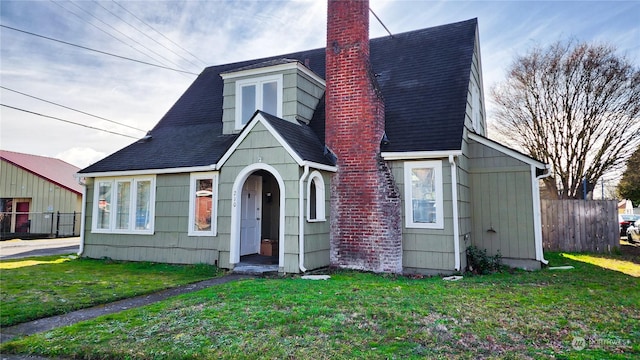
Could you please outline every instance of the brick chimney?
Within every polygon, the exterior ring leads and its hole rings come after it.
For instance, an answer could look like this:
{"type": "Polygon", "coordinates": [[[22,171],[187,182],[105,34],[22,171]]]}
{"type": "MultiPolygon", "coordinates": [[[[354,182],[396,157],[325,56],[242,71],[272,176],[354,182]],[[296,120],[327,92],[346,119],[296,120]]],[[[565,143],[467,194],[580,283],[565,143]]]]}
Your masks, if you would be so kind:
{"type": "Polygon", "coordinates": [[[328,0],[326,71],[326,118],[325,137],[328,148],[336,155],[338,171],[331,180],[331,262],[333,266],[379,272],[402,272],[402,243],[400,201],[398,190],[390,170],[380,156],[380,145],[385,125],[384,103],[369,62],[369,0],[328,0]]]}

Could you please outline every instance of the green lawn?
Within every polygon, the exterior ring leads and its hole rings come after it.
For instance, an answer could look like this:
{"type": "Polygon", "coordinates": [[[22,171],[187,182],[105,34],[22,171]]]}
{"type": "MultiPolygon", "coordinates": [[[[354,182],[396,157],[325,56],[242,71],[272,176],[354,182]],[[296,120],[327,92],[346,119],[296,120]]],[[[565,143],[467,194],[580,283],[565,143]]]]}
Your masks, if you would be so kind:
{"type": "Polygon", "coordinates": [[[111,315],[4,344],[0,348],[0,352],[97,359],[288,358],[294,359],[413,358],[562,358],[624,359],[640,357],[640,278],[564,257],[560,254],[546,254],[551,266],[572,265],[576,269],[560,271],[545,270],[534,272],[515,271],[485,276],[467,277],[457,282],[446,282],[439,278],[413,278],[338,271],[327,281],[303,280],[297,277],[245,280],[226,284],[170,299],[156,304],[111,315]]]}
{"type": "Polygon", "coordinates": [[[218,273],[215,267],[203,265],[193,266],[182,266],[134,262],[119,262],[104,260],[76,259],[72,256],[47,256],[22,259],[0,261],[0,326],[7,326],[44,317],[66,313],[75,310],[148,293],[213,277],[218,273]]]}

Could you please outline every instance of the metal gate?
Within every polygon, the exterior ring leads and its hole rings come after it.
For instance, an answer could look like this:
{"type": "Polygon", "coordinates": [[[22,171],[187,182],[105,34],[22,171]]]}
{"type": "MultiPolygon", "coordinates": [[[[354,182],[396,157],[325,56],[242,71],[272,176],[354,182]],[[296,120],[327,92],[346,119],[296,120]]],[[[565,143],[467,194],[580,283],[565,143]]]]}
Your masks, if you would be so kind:
{"type": "Polygon", "coordinates": [[[12,213],[3,211],[0,215],[0,240],[19,238],[24,239],[47,238],[70,237],[79,236],[80,232],[81,212],[66,213],[58,212],[20,212],[12,213]],[[28,219],[25,221],[21,222],[20,226],[11,226],[17,216],[28,219]]]}

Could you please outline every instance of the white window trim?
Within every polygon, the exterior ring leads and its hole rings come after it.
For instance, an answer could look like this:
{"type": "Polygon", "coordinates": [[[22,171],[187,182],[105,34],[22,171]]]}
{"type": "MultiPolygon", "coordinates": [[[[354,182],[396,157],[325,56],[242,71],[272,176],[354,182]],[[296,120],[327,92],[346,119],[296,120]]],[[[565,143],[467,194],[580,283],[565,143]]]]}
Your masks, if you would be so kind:
{"type": "Polygon", "coordinates": [[[432,161],[418,161],[406,162],[404,163],[405,211],[405,226],[408,228],[442,229],[444,229],[443,196],[443,184],[442,161],[438,160],[432,161]],[[435,172],[436,190],[436,223],[420,223],[414,222],[412,201],[413,197],[412,191],[411,174],[412,170],[418,168],[433,168],[435,172]]]}
{"type": "Polygon", "coordinates": [[[235,84],[235,129],[239,130],[243,128],[245,124],[242,124],[242,92],[241,90],[243,86],[252,85],[256,85],[256,100],[255,98],[256,109],[263,110],[262,98],[263,100],[262,91],[262,84],[264,83],[276,81],[277,97],[277,113],[272,115],[282,118],[283,100],[283,74],[276,74],[278,75],[273,75],[247,79],[241,80],[237,80],[235,84]]]}
{"type": "Polygon", "coordinates": [[[189,208],[188,233],[189,236],[216,236],[217,232],[217,223],[218,193],[218,172],[200,172],[198,173],[191,173],[190,176],[189,208]],[[212,190],[213,194],[211,220],[211,230],[203,231],[199,231],[194,229],[193,225],[195,221],[195,205],[196,185],[196,181],[202,179],[212,179],[212,190]]]}
{"type": "Polygon", "coordinates": [[[322,222],[326,221],[325,202],[325,186],[323,178],[320,172],[314,170],[310,175],[309,179],[307,183],[307,222],[322,222]],[[316,218],[312,219],[311,216],[311,186],[314,181],[316,186],[316,218]]]}
{"type": "Polygon", "coordinates": [[[92,213],[92,233],[121,234],[130,234],[153,235],[155,226],[155,197],[156,193],[155,176],[143,176],[139,177],[123,177],[95,178],[94,183],[94,197],[92,213]],[[149,218],[149,229],[139,230],[135,230],[136,218],[137,183],[142,181],[150,181],[149,218]],[[131,184],[130,193],[129,229],[116,229],[116,220],[117,214],[114,212],[117,208],[117,183],[128,182],[131,184]],[[99,209],[99,184],[105,182],[111,182],[111,196],[112,202],[110,205],[112,213],[109,220],[109,229],[98,229],[97,224],[99,209]]]}

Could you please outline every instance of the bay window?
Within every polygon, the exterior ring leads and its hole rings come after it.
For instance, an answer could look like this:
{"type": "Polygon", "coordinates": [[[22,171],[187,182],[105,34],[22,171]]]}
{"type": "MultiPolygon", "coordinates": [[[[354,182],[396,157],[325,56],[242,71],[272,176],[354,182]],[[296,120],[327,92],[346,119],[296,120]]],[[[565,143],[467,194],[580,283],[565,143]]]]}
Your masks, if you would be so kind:
{"type": "Polygon", "coordinates": [[[137,177],[135,178],[97,178],[94,187],[94,204],[93,209],[92,232],[105,233],[112,233],[153,234],[154,229],[155,177],[137,177]]]}

